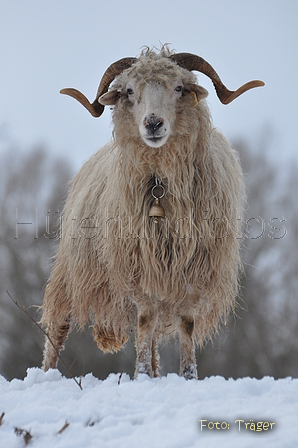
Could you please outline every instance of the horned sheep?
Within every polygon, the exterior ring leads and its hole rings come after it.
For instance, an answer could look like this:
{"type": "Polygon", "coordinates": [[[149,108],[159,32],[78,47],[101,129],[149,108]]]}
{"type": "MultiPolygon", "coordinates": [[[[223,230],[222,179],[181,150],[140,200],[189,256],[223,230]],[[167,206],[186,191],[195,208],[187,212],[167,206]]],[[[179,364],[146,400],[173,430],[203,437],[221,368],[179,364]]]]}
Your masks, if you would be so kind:
{"type": "MultiPolygon", "coordinates": [[[[90,318],[95,341],[102,352],[116,352],[124,346],[131,331],[135,331],[136,345],[136,363],[135,376],[142,372],[152,377],[158,376],[159,362],[158,347],[160,340],[178,334],[180,338],[180,374],[187,379],[197,378],[195,343],[201,345],[212,336],[235,308],[241,264],[240,249],[242,211],[245,197],[243,178],[237,155],[224,137],[213,125],[206,100],[208,92],[198,84],[193,71],[201,72],[211,79],[221,102],[227,104],[249,89],[263,85],[262,81],[251,81],[234,92],[227,90],[210,64],[198,56],[187,53],[174,53],[164,46],[160,52],[146,48],[138,58],[125,58],[112,64],[103,75],[95,100],[92,105],[82,93],[74,89],[64,89],[60,92],[75,97],[94,117],[99,117],[106,106],[113,106],[113,140],[96,153],[85,163],[72,182],[63,213],[63,230],[51,275],[44,295],[42,322],[59,353],[70,330],[76,325],[82,328],[90,318]]],[[[43,364],[43,370],[56,367],[57,353],[46,339],[43,364]]]]}

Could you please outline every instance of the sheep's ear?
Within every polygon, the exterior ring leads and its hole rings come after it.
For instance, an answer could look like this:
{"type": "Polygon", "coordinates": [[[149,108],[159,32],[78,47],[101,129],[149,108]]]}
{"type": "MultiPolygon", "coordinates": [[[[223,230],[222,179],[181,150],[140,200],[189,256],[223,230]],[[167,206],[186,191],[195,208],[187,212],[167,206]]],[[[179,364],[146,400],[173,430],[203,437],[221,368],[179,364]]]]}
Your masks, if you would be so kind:
{"type": "Polygon", "coordinates": [[[104,106],[108,106],[115,105],[117,102],[120,96],[120,92],[119,92],[116,90],[112,90],[104,94],[98,98],[98,102],[104,106]]]}
{"type": "Polygon", "coordinates": [[[190,84],[192,85],[189,85],[187,90],[194,93],[196,97],[197,102],[198,102],[202,99],[206,98],[208,96],[208,92],[206,89],[199,85],[195,84],[190,84]]]}

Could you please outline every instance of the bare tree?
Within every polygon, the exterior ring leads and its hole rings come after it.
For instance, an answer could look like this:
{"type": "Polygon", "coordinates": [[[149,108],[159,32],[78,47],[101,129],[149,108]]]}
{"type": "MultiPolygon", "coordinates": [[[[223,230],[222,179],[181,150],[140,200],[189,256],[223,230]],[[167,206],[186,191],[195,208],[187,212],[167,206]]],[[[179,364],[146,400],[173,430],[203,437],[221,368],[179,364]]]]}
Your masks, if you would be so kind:
{"type": "MultiPolygon", "coordinates": [[[[9,290],[15,297],[27,307],[41,304],[43,287],[49,274],[50,266],[50,259],[53,254],[57,238],[54,222],[61,208],[66,189],[66,183],[72,173],[69,163],[64,159],[52,159],[44,148],[38,147],[27,153],[22,152],[11,146],[1,155],[0,172],[0,280],[1,287],[0,314],[0,372],[9,378],[24,376],[27,367],[34,365],[40,365],[41,357],[42,338],[38,331],[33,331],[32,325],[25,316],[20,313],[8,299],[5,290],[9,290]]],[[[36,317],[36,308],[32,307],[29,311],[36,317]]]]}
{"type": "Polygon", "coordinates": [[[231,318],[229,329],[220,333],[216,341],[199,355],[202,375],[216,374],[234,378],[248,376],[260,378],[265,375],[277,377],[293,376],[297,378],[298,372],[298,298],[297,287],[298,255],[295,249],[298,233],[298,209],[296,196],[298,188],[297,165],[294,161],[284,165],[278,164],[270,154],[270,147],[263,142],[258,153],[254,154],[243,141],[237,141],[235,145],[241,156],[246,177],[248,204],[245,219],[247,225],[244,231],[244,252],[245,272],[242,279],[242,296],[236,320],[231,318]]]}

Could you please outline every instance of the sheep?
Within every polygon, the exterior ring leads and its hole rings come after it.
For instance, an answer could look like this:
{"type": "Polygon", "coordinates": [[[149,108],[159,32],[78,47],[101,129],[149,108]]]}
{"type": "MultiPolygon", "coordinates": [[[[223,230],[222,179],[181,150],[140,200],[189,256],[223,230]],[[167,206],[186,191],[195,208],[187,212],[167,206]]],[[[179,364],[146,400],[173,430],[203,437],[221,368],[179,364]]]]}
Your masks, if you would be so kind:
{"type": "Polygon", "coordinates": [[[226,88],[211,65],[198,56],[187,53],[174,53],[165,46],[159,51],[147,48],[136,58],[125,58],[112,64],[103,75],[93,104],[77,89],[62,89],[61,93],[74,97],[95,117],[100,117],[106,105],[112,107],[113,127],[113,139],[88,160],[73,179],[63,212],[63,230],[51,275],[45,291],[41,320],[57,350],[46,339],[42,369],[56,368],[58,352],[62,349],[69,331],[75,327],[83,328],[90,318],[94,339],[103,352],[116,352],[124,346],[131,331],[135,331],[136,347],[135,379],[141,373],[154,377],[159,376],[159,361],[158,346],[161,340],[180,335],[180,375],[187,379],[198,378],[195,351],[196,345],[201,346],[217,332],[221,323],[226,324],[229,312],[234,312],[239,288],[241,224],[241,219],[245,195],[242,172],[237,155],[223,135],[213,126],[206,100],[208,93],[198,82],[192,71],[199,71],[210,78],[222,103],[227,104],[249,89],[264,85],[262,81],[251,81],[233,92],[226,88]]]}

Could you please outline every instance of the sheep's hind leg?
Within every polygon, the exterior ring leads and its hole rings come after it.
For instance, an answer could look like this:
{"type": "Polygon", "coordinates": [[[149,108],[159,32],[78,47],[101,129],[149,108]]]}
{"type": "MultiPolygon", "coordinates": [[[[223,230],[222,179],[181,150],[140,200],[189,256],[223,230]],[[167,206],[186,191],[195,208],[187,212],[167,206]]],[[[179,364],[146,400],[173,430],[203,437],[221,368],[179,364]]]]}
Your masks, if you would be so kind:
{"type": "Polygon", "coordinates": [[[157,320],[157,311],[154,306],[151,304],[138,310],[138,325],[136,337],[136,349],[137,353],[135,374],[135,378],[137,378],[138,374],[144,373],[151,377],[156,374],[157,366],[156,350],[155,346],[153,342],[153,335],[157,320]],[[153,353],[154,358],[152,358],[152,348],[154,355],[153,353]]]}
{"type": "Polygon", "coordinates": [[[56,368],[58,360],[58,353],[64,349],[64,343],[67,337],[70,327],[70,320],[68,317],[63,323],[59,324],[53,323],[53,322],[48,326],[47,333],[50,338],[46,337],[45,346],[43,356],[43,362],[42,367],[45,372],[50,368],[56,368]],[[54,347],[52,346],[51,342],[53,343],[54,347]]]}
{"type": "Polygon", "coordinates": [[[180,333],[180,353],[181,351],[180,360],[180,375],[187,379],[196,379],[198,378],[196,362],[195,355],[195,348],[193,338],[194,323],[194,319],[190,317],[181,316],[180,321],[180,328],[179,326],[180,333]]]}

